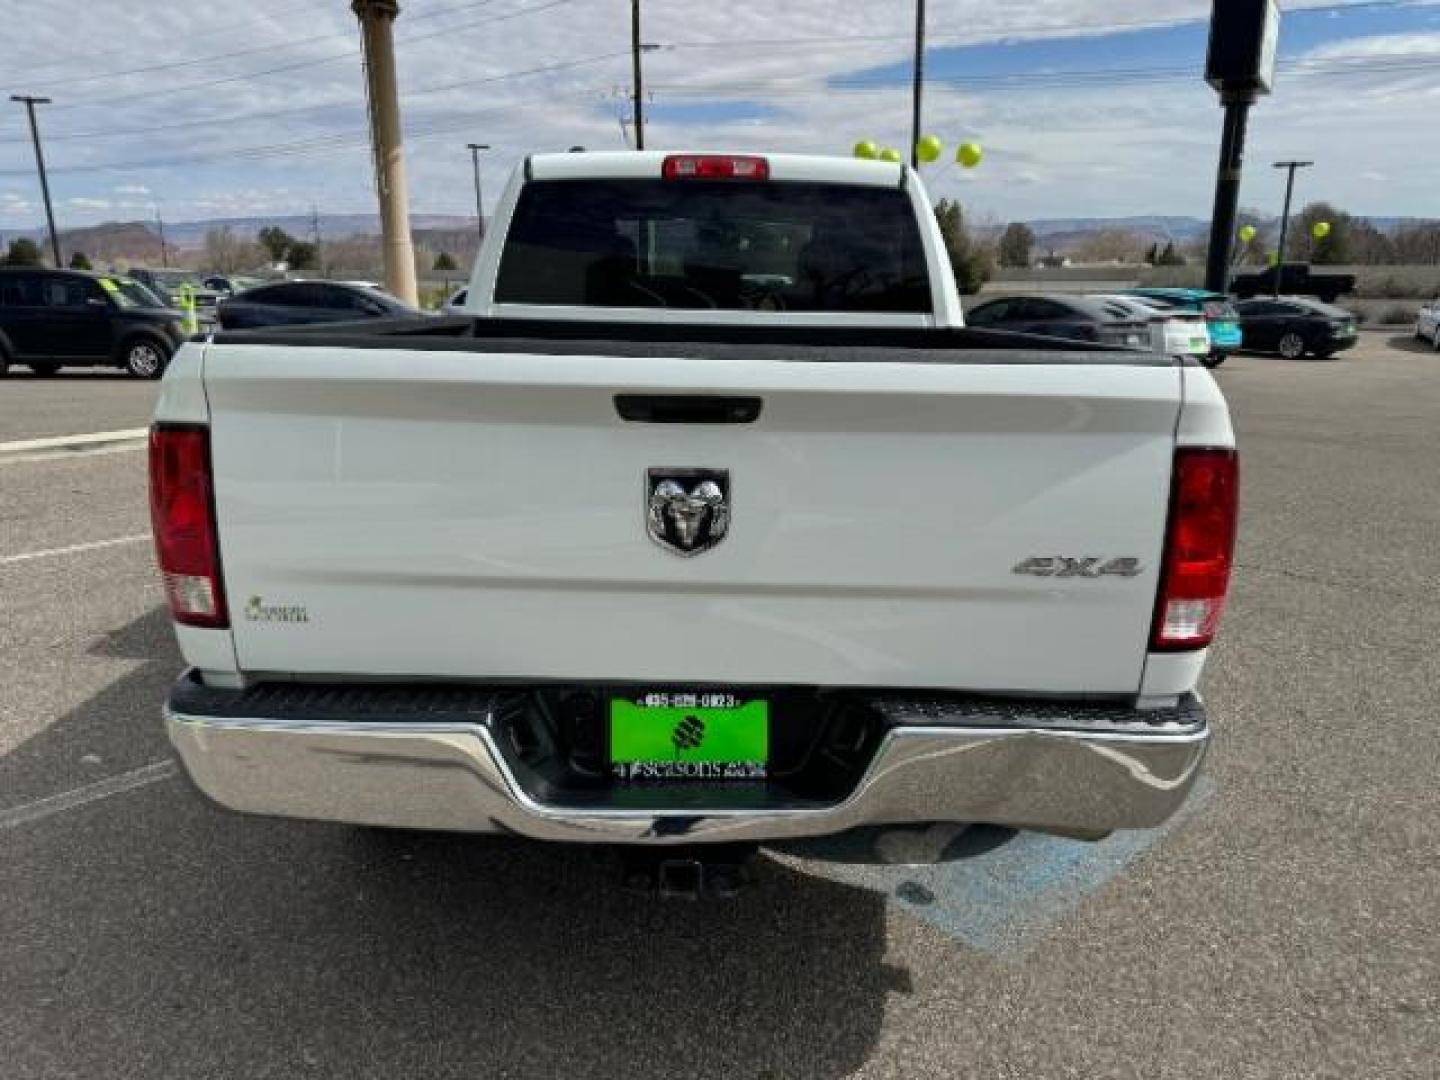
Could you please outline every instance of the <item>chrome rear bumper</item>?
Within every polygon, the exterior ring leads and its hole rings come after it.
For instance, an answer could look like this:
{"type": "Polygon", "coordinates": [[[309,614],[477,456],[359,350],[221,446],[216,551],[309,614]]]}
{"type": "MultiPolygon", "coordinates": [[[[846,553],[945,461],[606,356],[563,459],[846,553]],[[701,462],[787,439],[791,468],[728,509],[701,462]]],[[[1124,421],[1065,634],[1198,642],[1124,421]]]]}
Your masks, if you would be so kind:
{"type": "Polygon", "coordinates": [[[169,736],[195,785],[214,801],[234,811],[416,829],[514,833],[550,841],[667,844],[774,840],[837,833],[857,826],[939,821],[980,822],[1079,835],[1158,825],[1180,806],[1196,779],[1210,735],[1201,706],[1191,701],[1184,724],[1155,725],[1150,732],[1135,712],[1131,722],[1079,730],[1055,725],[1053,707],[1046,707],[1044,724],[1025,725],[1023,708],[1005,707],[1004,724],[906,723],[889,728],[851,795],[828,806],[690,809],[552,806],[536,801],[520,784],[486,723],[373,719],[349,720],[185,713],[173,701],[165,710],[169,736]]]}

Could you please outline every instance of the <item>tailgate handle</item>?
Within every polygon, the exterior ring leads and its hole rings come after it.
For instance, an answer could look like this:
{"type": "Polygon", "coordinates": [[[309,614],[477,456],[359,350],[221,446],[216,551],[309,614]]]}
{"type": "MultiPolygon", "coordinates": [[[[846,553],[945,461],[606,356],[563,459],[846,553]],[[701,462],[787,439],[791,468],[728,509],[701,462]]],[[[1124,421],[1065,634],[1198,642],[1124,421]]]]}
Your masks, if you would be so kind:
{"type": "Polygon", "coordinates": [[[628,422],[655,423],[724,424],[742,424],[755,422],[761,412],[763,400],[758,397],[699,395],[642,395],[622,394],[615,397],[615,406],[620,417],[628,422]]]}

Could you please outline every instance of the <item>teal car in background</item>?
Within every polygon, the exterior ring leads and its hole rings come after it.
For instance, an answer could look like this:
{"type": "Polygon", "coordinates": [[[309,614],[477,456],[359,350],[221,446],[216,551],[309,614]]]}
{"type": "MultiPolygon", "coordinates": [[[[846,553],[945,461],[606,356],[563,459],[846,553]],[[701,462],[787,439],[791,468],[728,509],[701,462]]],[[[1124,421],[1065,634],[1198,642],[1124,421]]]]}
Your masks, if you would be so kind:
{"type": "Polygon", "coordinates": [[[1203,314],[1210,340],[1210,354],[1201,361],[1212,368],[1221,364],[1228,355],[1241,347],[1242,335],[1238,312],[1227,295],[1196,288],[1154,288],[1125,289],[1124,294],[1141,298],[1176,310],[1203,314]]]}

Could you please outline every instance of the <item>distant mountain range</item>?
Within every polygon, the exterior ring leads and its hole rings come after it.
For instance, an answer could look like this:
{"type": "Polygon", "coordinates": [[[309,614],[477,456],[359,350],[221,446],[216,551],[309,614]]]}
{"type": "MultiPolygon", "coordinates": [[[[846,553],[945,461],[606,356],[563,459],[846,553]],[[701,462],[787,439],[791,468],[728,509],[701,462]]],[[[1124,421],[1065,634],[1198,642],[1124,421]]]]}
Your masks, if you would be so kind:
{"type": "MultiPolygon", "coordinates": [[[[1206,238],[1210,227],[1209,220],[1190,216],[1137,215],[1111,218],[1089,217],[1039,219],[1026,222],[1035,233],[1037,246],[1062,250],[1097,232],[1111,230],[1133,233],[1148,239],[1164,242],[1173,240],[1177,245],[1206,238]]],[[[1403,226],[1423,223],[1430,219],[1412,217],[1355,215],[1383,231],[1392,231],[1403,226]]],[[[1278,223],[1279,215],[1263,219],[1268,224],[1278,223]]]]}
{"type": "Polygon", "coordinates": [[[1180,242],[1204,235],[1209,229],[1209,221],[1189,216],[1137,215],[1111,218],[1086,217],[1031,220],[1028,224],[1040,241],[1053,238],[1082,236],[1104,230],[1126,231],[1146,236],[1164,237],[1180,242]]]}
{"type": "MultiPolygon", "coordinates": [[[[279,215],[205,219],[185,222],[164,222],[165,243],[172,249],[203,249],[206,234],[213,229],[229,228],[239,239],[252,240],[262,228],[276,226],[301,239],[309,239],[317,223],[323,240],[337,240],[380,233],[379,217],[373,214],[322,214],[316,219],[309,215],[279,215]]],[[[62,246],[67,250],[82,250],[92,257],[107,259],[125,257],[137,261],[159,258],[160,242],[154,221],[111,222],[73,229],[61,229],[62,246]]],[[[475,231],[475,218],[463,215],[413,214],[411,218],[412,231],[442,233],[475,231]]],[[[44,228],[32,227],[24,229],[0,230],[0,238],[7,240],[27,236],[41,244],[47,241],[44,228]]]]}
{"type": "MultiPolygon", "coordinates": [[[[165,224],[166,241],[181,247],[202,247],[208,230],[229,227],[238,237],[251,239],[263,228],[276,226],[299,238],[309,239],[316,222],[310,215],[278,215],[209,219],[165,224]]],[[[319,231],[325,240],[380,234],[380,222],[377,214],[320,214],[318,218],[319,231]]],[[[411,216],[411,230],[475,229],[475,218],[466,216],[416,213],[411,216]]]]}

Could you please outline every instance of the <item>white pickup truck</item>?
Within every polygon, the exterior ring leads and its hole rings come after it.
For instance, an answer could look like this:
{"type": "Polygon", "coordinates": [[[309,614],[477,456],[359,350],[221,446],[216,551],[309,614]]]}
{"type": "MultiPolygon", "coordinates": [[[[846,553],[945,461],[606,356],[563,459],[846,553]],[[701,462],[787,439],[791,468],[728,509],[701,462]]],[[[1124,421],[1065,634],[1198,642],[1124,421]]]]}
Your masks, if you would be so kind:
{"type": "Polygon", "coordinates": [[[170,738],[199,789],[233,810],[380,826],[509,833],[550,840],[664,846],[767,841],[909,822],[984,822],[1085,837],[1163,822],[1191,790],[1210,734],[1196,684],[1225,601],[1236,521],[1237,465],[1227,408],[1211,376],[1191,358],[966,328],[940,234],[918,175],[899,164],[815,157],[632,152],[533,155],[511,180],[477,262],[464,316],[219,334],[181,350],[165,377],[151,440],[152,505],[159,563],[187,665],[164,708],[170,738]]]}

